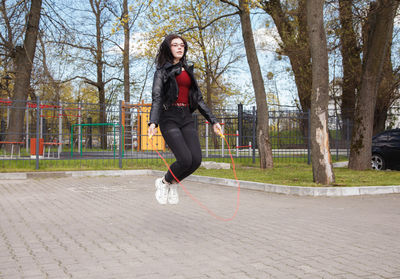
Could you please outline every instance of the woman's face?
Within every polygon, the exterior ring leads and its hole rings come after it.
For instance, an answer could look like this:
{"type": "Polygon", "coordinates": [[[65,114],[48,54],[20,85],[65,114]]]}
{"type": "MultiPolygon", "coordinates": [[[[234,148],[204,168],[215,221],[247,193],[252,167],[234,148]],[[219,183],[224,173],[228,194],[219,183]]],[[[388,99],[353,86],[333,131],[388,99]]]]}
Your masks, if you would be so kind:
{"type": "Polygon", "coordinates": [[[185,47],[184,43],[181,38],[176,38],[171,41],[171,45],[170,46],[171,52],[174,58],[174,63],[178,63],[183,56],[184,55],[185,47]]]}

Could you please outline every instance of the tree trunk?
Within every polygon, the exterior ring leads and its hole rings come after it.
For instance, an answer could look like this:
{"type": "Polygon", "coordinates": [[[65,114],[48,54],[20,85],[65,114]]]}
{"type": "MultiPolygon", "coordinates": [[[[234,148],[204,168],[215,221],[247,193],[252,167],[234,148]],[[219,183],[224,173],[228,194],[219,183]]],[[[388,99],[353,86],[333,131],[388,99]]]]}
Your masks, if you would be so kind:
{"type": "MultiPolygon", "coordinates": [[[[396,98],[395,81],[395,76],[393,72],[393,68],[391,60],[391,47],[392,45],[391,42],[388,46],[387,52],[383,68],[382,79],[379,86],[376,104],[375,107],[374,115],[373,136],[386,129],[385,125],[387,118],[389,109],[392,104],[396,98]]],[[[389,38],[392,39],[392,34],[389,38]]]]}
{"type": "Polygon", "coordinates": [[[27,25],[23,46],[17,46],[15,50],[15,66],[16,70],[13,100],[10,114],[9,127],[5,141],[13,142],[22,140],[24,125],[24,120],[26,103],[30,86],[31,75],[35,53],[39,27],[41,7],[42,7],[42,0],[32,0],[27,22],[26,27],[27,25]]]}
{"type": "Polygon", "coordinates": [[[343,140],[351,137],[347,133],[351,131],[346,125],[353,120],[354,115],[356,92],[360,90],[360,85],[361,67],[362,69],[360,54],[360,49],[357,45],[357,39],[355,31],[354,33],[353,23],[352,0],[339,0],[339,16],[341,25],[340,32],[341,49],[343,69],[342,94],[341,99],[341,113],[343,122],[341,135],[343,140]]]}
{"type": "Polygon", "coordinates": [[[128,12],[128,0],[123,0],[123,13],[122,18],[124,33],[124,44],[123,57],[124,79],[124,100],[126,103],[130,103],[130,73],[129,75],[130,67],[129,59],[130,47],[130,30],[128,18],[129,17],[128,12]]]}
{"type": "MultiPolygon", "coordinates": [[[[105,94],[104,83],[100,83],[102,84],[98,87],[99,93],[99,109],[100,107],[99,115],[100,123],[107,123],[106,106],[105,98],[105,94]]],[[[101,126],[99,127],[101,138],[101,148],[105,150],[106,148],[107,150],[107,126],[101,126]]]]}
{"type": "MultiPolygon", "coordinates": [[[[307,52],[303,51],[302,54],[289,56],[294,74],[295,79],[296,87],[298,91],[299,100],[302,112],[307,114],[311,108],[311,96],[310,92],[312,92],[312,77],[311,56],[308,50],[307,52]],[[291,59],[290,56],[294,56],[291,59]]],[[[308,137],[308,122],[307,117],[301,120],[300,126],[303,137],[308,137]]]]}
{"type": "MultiPolygon", "coordinates": [[[[293,23],[289,21],[289,15],[285,13],[279,0],[271,0],[269,1],[262,1],[261,4],[265,12],[269,14],[273,19],[281,39],[283,43],[282,48],[283,54],[289,57],[294,76],[301,108],[304,113],[308,113],[311,106],[312,76],[311,57],[307,28],[306,7],[306,0],[298,0],[298,7],[296,12],[291,14],[290,17],[294,14],[296,19],[293,23]]],[[[302,133],[306,136],[308,133],[308,122],[306,118],[301,124],[302,133]]]]}
{"type": "Polygon", "coordinates": [[[329,146],[328,123],[328,115],[327,111],[329,98],[329,69],[326,36],[324,28],[323,13],[324,0],[307,0],[307,14],[308,28],[312,60],[312,80],[311,111],[311,138],[312,160],[312,165],[314,182],[321,184],[327,185],[331,184],[335,181],[329,146]]]}
{"type": "MultiPolygon", "coordinates": [[[[106,114],[105,89],[105,84],[103,80],[103,71],[104,67],[103,54],[103,48],[101,15],[102,10],[100,6],[102,1],[95,1],[91,0],[92,10],[95,16],[96,22],[96,59],[95,57],[97,71],[96,88],[97,86],[99,97],[99,119],[100,123],[107,123],[106,114]]],[[[107,149],[107,126],[99,126],[100,136],[100,143],[102,149],[107,149]]]]}
{"type": "Polygon", "coordinates": [[[371,169],[371,151],[373,128],[374,115],[377,93],[388,46],[392,32],[394,16],[398,6],[399,2],[395,0],[379,0],[376,2],[372,2],[368,16],[368,23],[367,38],[364,43],[365,51],[363,54],[363,65],[361,81],[361,87],[356,105],[354,125],[351,146],[349,164],[349,169],[360,170],[371,169]]]}
{"type": "Polygon", "coordinates": [[[267,106],[265,89],[261,71],[256,51],[252,29],[250,17],[249,4],[249,0],[239,0],[240,14],[239,12],[241,22],[242,32],[246,53],[247,60],[249,65],[252,78],[252,81],[255,93],[257,109],[257,134],[258,146],[260,157],[260,167],[263,169],[273,167],[273,162],[271,144],[269,139],[268,108],[267,106]]]}
{"type": "MultiPolygon", "coordinates": [[[[299,99],[301,106],[303,112],[308,112],[311,107],[312,76],[311,54],[310,49],[310,43],[308,35],[308,31],[306,11],[306,0],[299,0],[299,5],[297,13],[299,27],[298,34],[299,32],[297,43],[296,45],[292,45],[289,58],[290,58],[292,66],[295,77],[296,86],[298,90],[299,99]]],[[[295,34],[291,34],[295,37],[295,34]]],[[[306,126],[309,124],[307,122],[306,126]]]]}
{"type": "MultiPolygon", "coordinates": [[[[130,30],[129,19],[128,0],[123,0],[123,6],[122,23],[124,31],[124,39],[123,60],[124,78],[123,82],[124,86],[124,99],[125,103],[129,104],[130,102],[130,42],[130,30]]],[[[130,108],[123,108],[125,111],[125,119],[121,119],[124,123],[124,131],[123,129],[124,137],[124,145],[126,149],[131,148],[130,140],[132,135],[131,116],[130,108]]]]}
{"type": "MultiPolygon", "coordinates": [[[[99,117],[100,123],[107,123],[106,111],[105,90],[105,86],[103,80],[103,76],[102,74],[103,66],[101,62],[97,64],[97,83],[99,98],[99,106],[100,110],[99,113],[99,117]]],[[[107,126],[101,126],[99,127],[101,138],[101,148],[103,149],[107,149],[107,126]]]]}

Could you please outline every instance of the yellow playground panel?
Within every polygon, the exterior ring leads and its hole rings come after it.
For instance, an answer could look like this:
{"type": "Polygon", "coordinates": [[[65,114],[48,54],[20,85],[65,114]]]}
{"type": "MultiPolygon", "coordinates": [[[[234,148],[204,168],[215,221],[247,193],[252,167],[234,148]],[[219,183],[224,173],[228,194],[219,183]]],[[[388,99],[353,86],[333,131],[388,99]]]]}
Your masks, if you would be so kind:
{"type": "MultiPolygon", "coordinates": [[[[137,147],[138,151],[156,150],[154,149],[165,151],[165,142],[159,129],[157,129],[157,134],[151,138],[152,144],[150,144],[148,134],[148,124],[150,113],[151,108],[151,104],[144,104],[143,102],[140,104],[123,104],[123,108],[131,108],[133,107],[137,108],[138,117],[137,126],[138,124],[137,131],[137,137],[138,143],[137,147]]],[[[123,109],[123,116],[125,110],[123,109]]]]}

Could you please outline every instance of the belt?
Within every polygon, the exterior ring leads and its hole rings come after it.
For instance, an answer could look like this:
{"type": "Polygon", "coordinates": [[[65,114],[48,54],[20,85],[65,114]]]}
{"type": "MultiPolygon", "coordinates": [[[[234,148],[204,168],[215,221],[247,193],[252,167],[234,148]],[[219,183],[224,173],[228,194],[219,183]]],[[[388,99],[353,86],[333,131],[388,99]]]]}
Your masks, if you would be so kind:
{"type": "Polygon", "coordinates": [[[185,103],[173,103],[172,106],[185,107],[189,106],[189,104],[185,103]]]}

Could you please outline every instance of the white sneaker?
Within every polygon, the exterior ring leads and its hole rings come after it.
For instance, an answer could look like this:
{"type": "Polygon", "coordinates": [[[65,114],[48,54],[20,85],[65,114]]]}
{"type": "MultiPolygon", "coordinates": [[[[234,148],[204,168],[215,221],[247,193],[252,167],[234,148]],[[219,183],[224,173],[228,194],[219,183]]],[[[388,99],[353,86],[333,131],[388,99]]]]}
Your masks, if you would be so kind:
{"type": "Polygon", "coordinates": [[[168,202],[171,204],[177,204],[179,203],[179,199],[178,190],[177,184],[172,184],[171,183],[170,188],[168,195],[168,202]]]}
{"type": "Polygon", "coordinates": [[[163,178],[158,178],[160,179],[156,179],[155,184],[156,189],[155,196],[159,204],[163,204],[163,205],[167,204],[169,188],[168,185],[167,185],[162,182],[163,178]]]}

